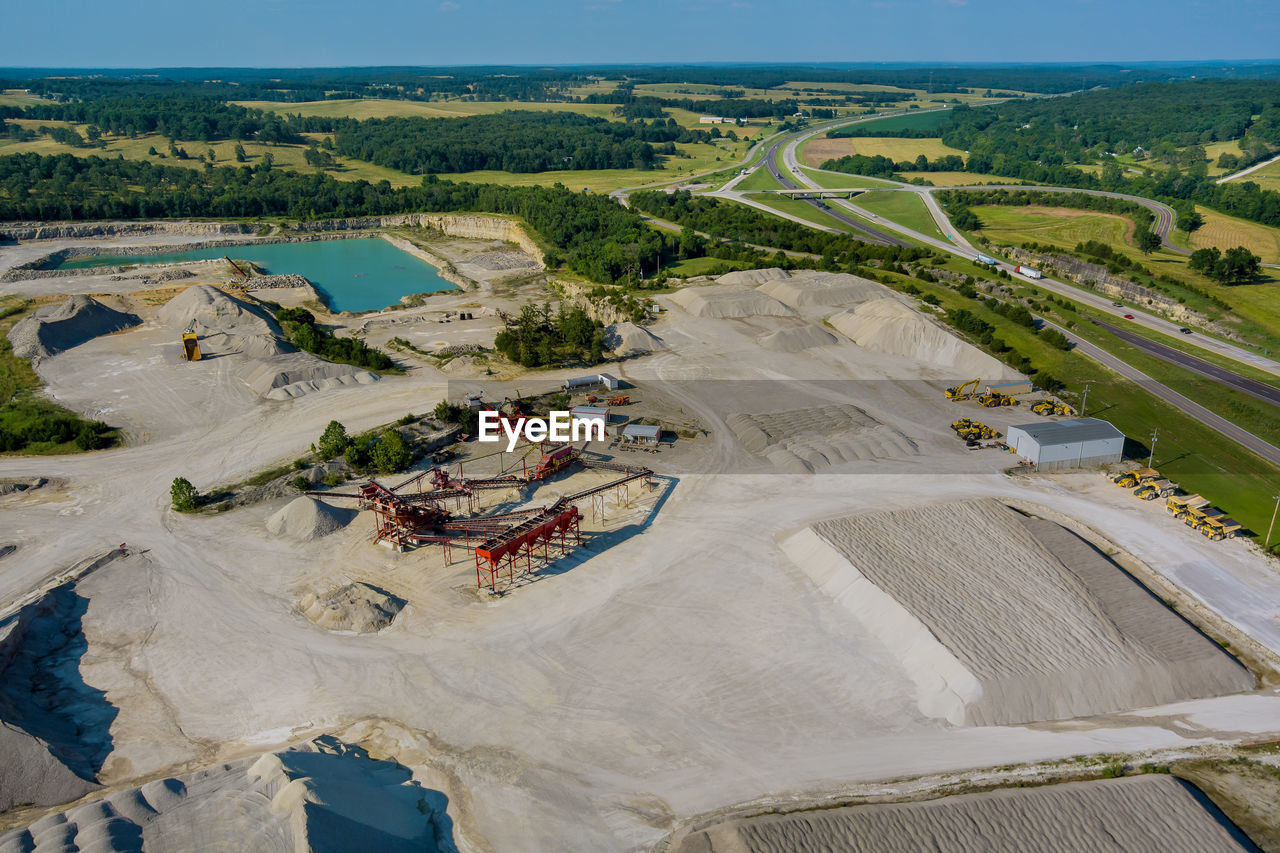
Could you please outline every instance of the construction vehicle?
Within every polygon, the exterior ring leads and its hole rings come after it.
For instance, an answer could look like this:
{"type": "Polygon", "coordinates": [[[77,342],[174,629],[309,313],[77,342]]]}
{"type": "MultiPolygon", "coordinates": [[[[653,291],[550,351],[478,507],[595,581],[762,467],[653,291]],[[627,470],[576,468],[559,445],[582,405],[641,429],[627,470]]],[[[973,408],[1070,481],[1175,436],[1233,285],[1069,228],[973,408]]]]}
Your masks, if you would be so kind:
{"type": "Polygon", "coordinates": [[[630,404],[631,400],[630,395],[621,395],[608,398],[608,406],[622,406],[630,404]]]}
{"type": "Polygon", "coordinates": [[[1162,497],[1166,498],[1174,494],[1178,489],[1178,485],[1166,479],[1159,479],[1142,484],[1132,492],[1138,498],[1149,501],[1162,497]]]}
{"type": "Polygon", "coordinates": [[[1206,528],[1216,519],[1225,518],[1225,513],[1213,507],[1206,505],[1200,508],[1190,507],[1182,514],[1183,523],[1194,530],[1204,533],[1206,528]]]}
{"type": "Polygon", "coordinates": [[[970,399],[977,394],[981,379],[977,378],[960,385],[946,389],[945,394],[946,398],[952,400],[965,400],[970,399]]]}
{"type": "Polygon", "coordinates": [[[587,404],[594,404],[599,401],[599,397],[595,395],[591,394],[587,394],[584,399],[587,404]]]}
{"type": "Polygon", "coordinates": [[[1146,483],[1160,479],[1159,471],[1151,468],[1143,468],[1128,471],[1114,478],[1112,482],[1119,486],[1126,488],[1133,488],[1146,483]]]}
{"type": "Polygon", "coordinates": [[[1200,532],[1212,541],[1219,541],[1226,538],[1231,538],[1235,536],[1242,526],[1239,522],[1225,516],[1206,519],[1199,527],[1200,532]]]}
{"type": "Polygon", "coordinates": [[[1042,416],[1059,415],[1072,415],[1076,412],[1069,406],[1060,402],[1046,399],[1038,402],[1031,406],[1031,411],[1036,414],[1042,416]]]}
{"type": "Polygon", "coordinates": [[[987,425],[966,417],[951,424],[951,427],[961,439],[968,441],[977,441],[998,438],[999,434],[987,425]]]}
{"type": "Polygon", "coordinates": [[[1019,401],[1015,397],[998,392],[992,391],[987,391],[989,392],[978,397],[978,401],[982,406],[991,408],[1005,406],[1014,406],[1019,405],[1019,401]]]}
{"type": "Polygon", "coordinates": [[[194,330],[194,326],[190,326],[182,333],[183,353],[183,357],[189,361],[196,361],[202,358],[199,347],[198,341],[198,337],[194,330]]]}
{"type": "Polygon", "coordinates": [[[1199,495],[1190,495],[1182,496],[1174,495],[1166,498],[1166,513],[1176,518],[1181,519],[1192,510],[1207,506],[1210,502],[1199,495]]]}

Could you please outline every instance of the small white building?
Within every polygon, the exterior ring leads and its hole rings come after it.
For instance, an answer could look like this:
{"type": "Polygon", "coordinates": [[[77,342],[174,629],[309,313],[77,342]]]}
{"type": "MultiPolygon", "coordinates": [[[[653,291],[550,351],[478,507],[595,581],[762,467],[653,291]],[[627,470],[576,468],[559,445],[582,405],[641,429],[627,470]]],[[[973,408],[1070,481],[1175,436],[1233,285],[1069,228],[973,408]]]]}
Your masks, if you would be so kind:
{"type": "Polygon", "coordinates": [[[609,391],[618,390],[622,384],[620,380],[607,373],[598,373],[600,374],[575,377],[565,380],[562,386],[562,390],[571,391],[600,386],[609,391]]]}
{"type": "Polygon", "coordinates": [[[1042,422],[1009,426],[1006,443],[1019,457],[1033,464],[1040,470],[1051,470],[1075,467],[1098,466],[1119,462],[1123,459],[1124,436],[1112,423],[1096,418],[1079,418],[1068,420],[1042,422]]]}
{"type": "Polygon", "coordinates": [[[662,431],[660,426],[654,425],[628,424],[623,429],[621,435],[623,442],[631,444],[655,445],[659,443],[662,431]]]}

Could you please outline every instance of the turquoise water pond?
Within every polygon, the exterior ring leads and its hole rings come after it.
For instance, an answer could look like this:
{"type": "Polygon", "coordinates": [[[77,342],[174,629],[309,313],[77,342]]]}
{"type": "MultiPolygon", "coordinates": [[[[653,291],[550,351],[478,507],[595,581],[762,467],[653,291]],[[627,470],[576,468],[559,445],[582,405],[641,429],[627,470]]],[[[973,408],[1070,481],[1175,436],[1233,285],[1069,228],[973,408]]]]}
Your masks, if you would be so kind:
{"type": "Polygon", "coordinates": [[[410,294],[453,289],[454,285],[441,278],[435,267],[379,238],[360,238],[294,243],[232,245],[165,254],[145,255],[105,255],[62,262],[57,269],[82,269],[103,266],[170,263],[225,257],[253,262],[271,274],[295,274],[304,276],[324,294],[331,310],[357,312],[381,309],[398,303],[401,297],[410,294]]]}

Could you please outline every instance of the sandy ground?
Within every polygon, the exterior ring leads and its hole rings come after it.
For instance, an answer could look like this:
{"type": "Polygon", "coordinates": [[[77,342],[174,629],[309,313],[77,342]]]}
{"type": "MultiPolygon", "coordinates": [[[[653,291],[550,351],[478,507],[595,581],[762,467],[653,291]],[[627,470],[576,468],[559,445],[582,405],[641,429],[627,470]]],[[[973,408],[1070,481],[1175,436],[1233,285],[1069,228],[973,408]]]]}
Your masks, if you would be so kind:
{"type": "MultiPolygon", "coordinates": [[[[180,474],[205,490],[301,455],[334,417],[354,432],[431,408],[460,377],[414,362],[406,376],[279,401],[257,399],[215,370],[197,382],[190,372],[151,365],[148,353],[172,344],[141,329],[95,341],[48,360],[50,366],[85,347],[111,346],[52,377],[54,393],[66,404],[132,425],[133,445],[88,456],[0,459],[0,477],[55,476],[66,484],[0,498],[7,541],[19,549],[0,563],[0,614],[37,589],[55,586],[71,565],[124,541],[146,561],[133,571],[103,570],[85,588],[83,680],[115,711],[98,780],[114,790],[246,758],[329,733],[410,767],[418,783],[446,800],[453,841],[463,850],[618,850],[650,848],[693,815],[749,801],[831,790],[853,782],[1094,753],[1280,736],[1280,698],[1269,691],[1035,725],[955,727],[919,712],[914,686],[892,652],[785,556],[778,540],[824,519],[917,503],[987,496],[1052,506],[1173,579],[1210,610],[1280,652],[1280,580],[1241,540],[1215,544],[1106,483],[1096,472],[1013,479],[1001,473],[1014,459],[994,450],[966,451],[947,427],[961,411],[1003,429],[1026,416],[949,404],[921,364],[842,341],[792,352],[763,349],[757,338],[813,322],[800,315],[701,319],[672,304],[653,330],[668,348],[609,369],[710,430],[643,460],[658,470],[661,488],[606,507],[606,522],[590,522],[586,545],[550,572],[496,601],[476,594],[474,560],[459,548],[448,566],[437,548],[399,554],[372,546],[369,514],[322,539],[300,542],[268,534],[265,522],[285,501],[192,518],[168,511],[169,482],[180,474]],[[727,419],[852,405],[917,449],[829,464],[817,476],[787,473],[739,440],[727,419]],[[388,628],[367,634],[327,631],[308,620],[297,604],[305,593],[363,582],[407,602],[388,628]]],[[[428,344],[476,341],[493,334],[494,317],[438,324],[442,312],[477,297],[459,294],[423,309],[424,324],[369,328],[370,341],[399,334],[428,344]]],[[[548,485],[547,496],[577,488],[573,478],[548,485]]]]}

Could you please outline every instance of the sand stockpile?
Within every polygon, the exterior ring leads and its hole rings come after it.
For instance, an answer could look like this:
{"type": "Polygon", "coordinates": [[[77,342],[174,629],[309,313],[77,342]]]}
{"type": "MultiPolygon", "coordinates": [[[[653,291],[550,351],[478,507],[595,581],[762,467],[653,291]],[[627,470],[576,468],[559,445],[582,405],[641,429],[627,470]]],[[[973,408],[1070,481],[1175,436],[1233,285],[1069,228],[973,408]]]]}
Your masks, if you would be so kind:
{"type": "Polygon", "coordinates": [[[650,353],[667,348],[662,339],[646,329],[631,322],[621,322],[606,327],[604,343],[605,347],[620,357],[628,357],[650,353]]]}
{"type": "Polygon", "coordinates": [[[249,361],[239,375],[257,395],[276,400],[286,400],[317,391],[375,382],[379,377],[370,371],[348,365],[330,363],[306,352],[300,352],[283,340],[278,324],[265,310],[241,301],[209,285],[198,285],[181,292],[160,309],[158,319],[177,333],[193,327],[199,337],[199,344],[205,357],[239,356],[249,361]]]}
{"type": "Polygon", "coordinates": [[[713,286],[687,287],[671,295],[670,299],[693,316],[711,319],[730,319],[754,316],[791,316],[795,314],[794,310],[773,298],[752,288],[730,285],[711,285],[713,286]]]}
{"type": "Polygon", "coordinates": [[[919,312],[894,298],[884,298],[871,301],[827,318],[831,326],[863,348],[911,359],[942,371],[949,377],[1017,378],[1016,371],[960,339],[919,312]]]}
{"type": "Polygon", "coordinates": [[[41,307],[14,325],[8,334],[14,355],[34,362],[79,345],[96,337],[138,325],[142,321],[136,315],[111,309],[91,297],[77,294],[70,297],[59,305],[41,307]]]}
{"type": "Polygon", "coordinates": [[[722,275],[714,280],[719,284],[725,285],[748,286],[753,287],[771,281],[788,279],[792,275],[788,271],[778,268],[768,268],[764,269],[758,269],[735,271],[722,275]]]}
{"type": "Polygon", "coordinates": [[[850,274],[815,271],[796,272],[787,279],[774,279],[763,284],[756,289],[787,305],[800,310],[815,308],[850,307],[876,299],[894,298],[890,290],[874,281],[850,274]]]}
{"type": "Polygon", "coordinates": [[[758,336],[755,340],[765,349],[783,352],[798,352],[815,347],[830,345],[839,342],[838,338],[820,327],[813,325],[805,325],[797,327],[787,328],[758,336]]]}
{"type": "Polygon", "coordinates": [[[748,451],[765,457],[777,467],[790,473],[809,473],[846,462],[883,458],[898,458],[915,455],[918,451],[916,445],[901,432],[877,420],[855,405],[836,405],[766,414],[733,414],[725,421],[748,451]]]}
{"type": "Polygon", "coordinates": [[[820,523],[787,539],[782,547],[819,587],[850,611],[898,656],[916,688],[921,712],[960,725],[998,725],[1096,715],[1254,689],[1253,675],[1088,544],[1054,523],[1026,517],[996,500],[981,499],[854,516],[820,523]]]}
{"type": "Polygon", "coordinates": [[[307,618],[319,627],[333,631],[349,631],[357,633],[375,633],[387,627],[404,607],[405,601],[374,586],[357,582],[322,593],[308,593],[299,602],[299,607],[307,618]]]}
{"type": "Polygon", "coordinates": [[[274,535],[287,537],[299,541],[307,541],[328,535],[346,526],[359,514],[356,510],[335,507],[310,497],[302,495],[268,518],[266,525],[268,531],[274,535]]]}
{"type": "Polygon", "coordinates": [[[710,853],[717,850],[738,853],[814,853],[837,850],[852,853],[970,853],[975,850],[990,853],[1138,853],[1238,853],[1256,849],[1205,796],[1182,780],[1164,774],[1007,789],[908,803],[875,804],[726,821],[687,836],[672,853],[710,853]]]}
{"type": "Polygon", "coordinates": [[[414,781],[409,770],[391,761],[372,759],[363,751],[326,735],[288,750],[218,765],[206,770],[151,782],[44,818],[30,826],[0,836],[0,851],[143,851],[251,850],[263,853],[332,853],[358,850],[431,852],[456,849],[447,817],[436,813],[431,792],[414,781]]]}

